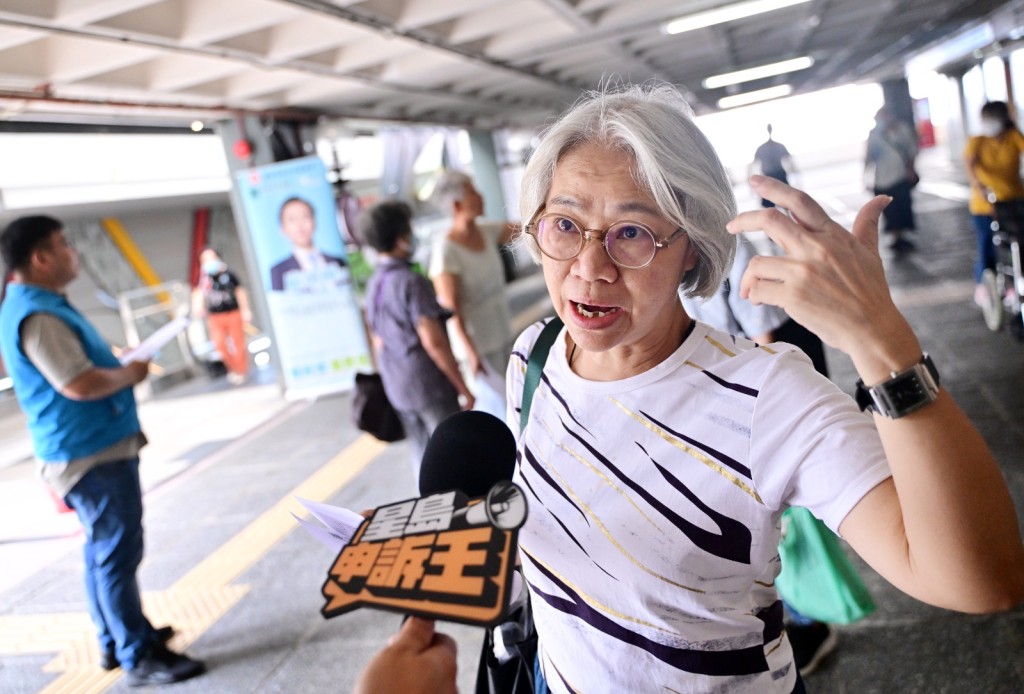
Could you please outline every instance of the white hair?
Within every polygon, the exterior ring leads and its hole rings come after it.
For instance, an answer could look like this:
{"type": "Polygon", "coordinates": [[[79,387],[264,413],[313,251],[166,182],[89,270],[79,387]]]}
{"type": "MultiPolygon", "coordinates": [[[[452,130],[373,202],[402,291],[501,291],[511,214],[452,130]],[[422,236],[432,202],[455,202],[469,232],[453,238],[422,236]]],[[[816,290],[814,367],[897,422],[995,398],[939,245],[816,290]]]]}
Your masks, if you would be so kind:
{"type": "MultiPolygon", "coordinates": [[[[520,204],[521,219],[529,221],[547,199],[557,163],[566,153],[585,143],[595,143],[620,149],[635,160],[634,177],[641,186],[650,192],[666,219],[685,229],[698,257],[697,265],[683,277],[682,286],[690,297],[709,297],[718,289],[732,264],[736,241],[724,228],[737,212],[730,180],[712,146],[693,121],[691,108],[675,88],[664,84],[632,85],[587,93],[546,132],[527,164],[522,181],[520,204]]],[[[525,242],[536,260],[541,258],[534,243],[525,242]]]]}
{"type": "Polygon", "coordinates": [[[445,170],[438,178],[435,184],[432,199],[444,215],[451,215],[454,204],[463,200],[465,195],[467,184],[472,184],[472,178],[462,171],[445,170]]]}

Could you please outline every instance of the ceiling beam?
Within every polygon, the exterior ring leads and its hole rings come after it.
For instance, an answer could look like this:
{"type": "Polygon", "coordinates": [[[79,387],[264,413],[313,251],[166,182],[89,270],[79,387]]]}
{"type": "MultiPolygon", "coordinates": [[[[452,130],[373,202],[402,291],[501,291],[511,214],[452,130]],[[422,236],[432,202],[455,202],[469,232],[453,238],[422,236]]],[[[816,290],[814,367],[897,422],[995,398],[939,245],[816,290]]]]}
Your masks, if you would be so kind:
{"type": "Polygon", "coordinates": [[[484,106],[500,111],[518,104],[527,106],[557,110],[561,108],[559,104],[519,98],[511,100],[500,98],[485,99],[463,95],[451,90],[438,90],[391,82],[362,73],[339,73],[330,66],[315,62],[296,59],[273,61],[255,52],[221,46],[182,45],[171,39],[96,26],[66,27],[54,21],[21,15],[0,10],[0,25],[45,31],[55,35],[71,36],[151,47],[182,54],[210,56],[244,63],[264,69],[288,69],[329,78],[348,80],[399,93],[456,99],[475,106],[484,106]]]}
{"type": "Polygon", "coordinates": [[[574,94],[572,99],[585,85],[559,79],[530,68],[516,65],[510,62],[492,57],[479,51],[452,44],[430,33],[413,28],[400,28],[391,21],[372,14],[333,4],[324,0],[277,0],[362,26],[387,36],[399,37],[443,51],[448,52],[481,65],[537,80],[574,94]]]}
{"type": "MultiPolygon", "coordinates": [[[[574,27],[578,31],[588,32],[594,29],[594,24],[583,16],[568,0],[541,0],[546,5],[574,27]]],[[[642,66],[648,73],[651,78],[667,82],[671,81],[664,76],[661,70],[651,63],[639,53],[630,49],[620,41],[615,41],[611,47],[613,52],[628,61],[632,61],[642,66]]]]}
{"type": "MultiPolygon", "coordinates": [[[[175,125],[170,127],[180,127],[180,113],[195,118],[228,119],[239,113],[251,114],[257,117],[311,123],[318,121],[322,117],[351,120],[371,120],[375,122],[467,127],[478,127],[475,120],[439,110],[421,118],[394,116],[384,116],[369,109],[365,110],[351,109],[344,111],[315,111],[297,108],[241,109],[225,104],[209,104],[201,103],[117,100],[61,97],[42,90],[29,91],[9,90],[0,90],[0,104],[9,101],[21,106],[27,103],[53,104],[57,106],[79,106],[98,114],[111,109],[137,109],[141,112],[174,114],[175,125]]],[[[36,110],[32,116],[42,122],[47,118],[45,112],[36,110]]],[[[504,119],[493,120],[497,127],[508,124],[504,119]]],[[[66,117],[66,114],[54,114],[51,118],[66,117]]],[[[122,115],[117,121],[124,120],[122,115]]],[[[0,121],[1,130],[4,122],[0,121]]]]}

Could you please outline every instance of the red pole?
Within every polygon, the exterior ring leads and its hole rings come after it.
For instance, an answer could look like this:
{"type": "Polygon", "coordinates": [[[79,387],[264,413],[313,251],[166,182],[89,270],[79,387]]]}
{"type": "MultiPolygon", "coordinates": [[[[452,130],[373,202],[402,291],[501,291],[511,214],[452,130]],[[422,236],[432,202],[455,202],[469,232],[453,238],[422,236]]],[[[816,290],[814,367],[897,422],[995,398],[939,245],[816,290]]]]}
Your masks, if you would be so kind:
{"type": "Polygon", "coordinates": [[[190,255],[189,274],[190,285],[193,287],[197,286],[200,276],[200,270],[199,255],[208,244],[209,224],[209,208],[203,207],[195,209],[190,255]]]}

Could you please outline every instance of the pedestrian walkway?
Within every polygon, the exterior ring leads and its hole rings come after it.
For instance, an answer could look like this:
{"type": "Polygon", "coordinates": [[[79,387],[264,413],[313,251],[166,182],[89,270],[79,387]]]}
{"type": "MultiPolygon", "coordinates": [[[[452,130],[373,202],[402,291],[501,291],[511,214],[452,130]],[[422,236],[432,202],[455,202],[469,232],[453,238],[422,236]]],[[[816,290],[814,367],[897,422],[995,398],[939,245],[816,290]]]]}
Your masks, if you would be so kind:
{"type": "MultiPolygon", "coordinates": [[[[296,496],[361,510],[415,495],[405,443],[384,446],[349,425],[349,396],[341,395],[310,402],[285,403],[271,386],[256,385],[208,392],[172,391],[142,406],[143,419],[153,444],[145,450],[147,555],[139,574],[147,610],[157,624],[172,623],[179,631],[171,644],[207,661],[210,672],[169,691],[215,693],[350,691],[360,669],[398,626],[398,616],[363,609],[328,621],[320,617],[321,588],[333,556],[298,528],[290,513],[302,511],[296,496]]],[[[1024,345],[1006,333],[990,334],[972,300],[973,239],[955,170],[923,166],[924,181],[915,195],[919,213],[918,250],[898,259],[883,251],[894,294],[938,366],[945,386],[980,428],[1000,462],[1024,518],[1024,345]]],[[[840,647],[806,683],[810,692],[990,692],[998,694],[1024,691],[1024,611],[991,616],[966,616],[928,607],[901,595],[858,561],[878,603],[879,611],[859,624],[840,628],[840,647]]],[[[2,515],[0,551],[0,693],[126,691],[120,672],[102,672],[85,609],[73,517],[63,516],[60,527],[2,515]]],[[[460,691],[472,692],[481,634],[476,628],[442,625],[460,644],[460,691]]],[[[516,313],[521,323],[544,311],[542,278],[535,274],[516,288],[516,313]]],[[[827,189],[827,203],[840,216],[858,208],[868,196],[855,181],[827,189]]],[[[18,465],[0,472],[0,515],[10,498],[27,498],[33,478],[24,475],[13,492],[7,488],[18,465]]],[[[849,393],[856,378],[848,359],[830,352],[836,382],[849,393]]],[[[59,515],[50,504],[49,522],[59,515]]]]}

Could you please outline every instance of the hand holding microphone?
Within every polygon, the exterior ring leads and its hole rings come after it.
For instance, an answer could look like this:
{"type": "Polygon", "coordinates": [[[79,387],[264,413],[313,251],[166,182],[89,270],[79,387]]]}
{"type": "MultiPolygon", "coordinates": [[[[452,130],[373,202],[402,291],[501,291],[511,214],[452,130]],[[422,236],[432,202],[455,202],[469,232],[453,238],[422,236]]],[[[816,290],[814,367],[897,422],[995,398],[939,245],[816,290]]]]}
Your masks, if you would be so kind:
{"type": "Polygon", "coordinates": [[[355,694],[456,694],[457,650],[454,640],[447,635],[434,632],[434,621],[411,616],[405,621],[397,634],[391,638],[388,645],[374,656],[361,675],[356,685],[355,694]]]}
{"type": "Polygon", "coordinates": [[[364,521],[352,512],[358,523],[340,548],[321,591],[327,601],[321,611],[328,619],[364,606],[482,626],[497,624],[503,617],[518,584],[514,573],[517,533],[528,515],[525,495],[510,481],[515,465],[515,439],[502,421],[484,412],[471,411],[454,414],[438,426],[427,445],[421,470],[421,496],[379,506],[364,521]]]}
{"type": "MultiPolygon", "coordinates": [[[[511,482],[516,460],[514,435],[502,421],[484,412],[470,411],[454,414],[438,426],[428,443],[421,466],[420,497],[362,512],[366,520],[351,529],[321,591],[328,600],[322,611],[325,617],[333,617],[363,605],[407,613],[399,631],[367,666],[356,683],[355,694],[448,694],[456,691],[456,647],[450,636],[434,632],[434,617],[494,628],[504,636],[507,609],[522,587],[513,572],[517,530],[526,519],[527,507],[523,492],[511,482]]],[[[311,505],[312,513],[337,525],[340,510],[311,505]]],[[[497,647],[493,639],[490,628],[484,643],[485,653],[497,647]]],[[[346,511],[342,520],[358,523],[358,514],[346,511]]],[[[512,605],[522,611],[521,596],[512,605]]]]}

